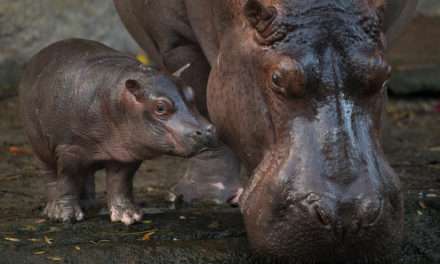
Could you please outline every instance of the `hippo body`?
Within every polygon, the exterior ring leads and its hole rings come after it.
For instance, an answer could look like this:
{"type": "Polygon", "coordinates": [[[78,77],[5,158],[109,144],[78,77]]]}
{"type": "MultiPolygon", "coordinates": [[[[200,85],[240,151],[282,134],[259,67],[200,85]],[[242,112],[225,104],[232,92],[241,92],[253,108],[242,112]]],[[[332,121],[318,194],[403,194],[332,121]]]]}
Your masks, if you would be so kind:
{"type": "Polygon", "coordinates": [[[170,0],[153,1],[133,0],[114,0],[118,12],[129,32],[159,66],[172,71],[190,62],[191,66],[181,77],[191,85],[199,96],[198,104],[210,117],[223,141],[231,148],[251,173],[249,181],[240,200],[240,204],[251,248],[261,255],[282,259],[286,258],[294,263],[328,263],[350,261],[365,263],[386,262],[398,257],[403,226],[403,203],[399,180],[384,157],[380,140],[382,116],[386,97],[386,83],[392,70],[383,57],[387,47],[416,11],[417,0],[362,0],[346,1],[324,0],[170,0]]]}
{"type": "Polygon", "coordinates": [[[63,221],[82,220],[84,216],[82,209],[92,202],[94,197],[94,172],[106,168],[108,203],[112,221],[121,221],[128,224],[141,220],[141,213],[133,202],[132,187],[132,178],[142,161],[163,154],[190,156],[215,144],[215,131],[212,125],[198,113],[194,105],[193,91],[189,87],[185,87],[175,78],[143,65],[134,58],[116,51],[96,42],[77,39],[72,39],[55,43],[44,49],[30,60],[27,66],[20,84],[20,105],[25,130],[43,173],[48,179],[48,203],[44,212],[49,218],[63,221]]]}

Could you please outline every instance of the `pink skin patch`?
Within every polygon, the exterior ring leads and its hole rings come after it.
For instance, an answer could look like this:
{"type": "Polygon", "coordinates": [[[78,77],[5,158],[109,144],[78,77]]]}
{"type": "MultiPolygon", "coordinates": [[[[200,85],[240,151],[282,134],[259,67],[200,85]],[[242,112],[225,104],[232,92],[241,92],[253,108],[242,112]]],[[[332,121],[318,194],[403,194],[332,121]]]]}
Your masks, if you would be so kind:
{"type": "Polygon", "coordinates": [[[142,220],[142,216],[141,213],[131,209],[121,210],[121,208],[117,208],[112,206],[110,209],[110,217],[112,222],[121,222],[125,224],[126,225],[131,225],[142,220]]]}

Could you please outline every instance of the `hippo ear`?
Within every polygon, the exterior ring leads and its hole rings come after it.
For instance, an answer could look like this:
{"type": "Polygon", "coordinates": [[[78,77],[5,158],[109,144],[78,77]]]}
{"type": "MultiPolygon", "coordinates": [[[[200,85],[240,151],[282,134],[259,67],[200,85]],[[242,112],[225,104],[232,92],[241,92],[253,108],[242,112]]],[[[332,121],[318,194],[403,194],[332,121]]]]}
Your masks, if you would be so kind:
{"type": "Polygon", "coordinates": [[[257,29],[257,31],[260,31],[260,26],[259,25],[265,22],[273,20],[273,19],[275,15],[275,9],[273,8],[268,8],[263,5],[259,0],[248,0],[245,5],[244,8],[244,14],[251,26],[257,29]]]}
{"type": "Polygon", "coordinates": [[[177,78],[180,78],[185,71],[191,66],[191,63],[189,63],[183,66],[175,72],[172,75],[177,78]]]}
{"type": "Polygon", "coordinates": [[[125,88],[135,97],[137,101],[140,101],[144,98],[143,93],[141,87],[137,81],[135,80],[130,79],[125,81],[125,88]]]}

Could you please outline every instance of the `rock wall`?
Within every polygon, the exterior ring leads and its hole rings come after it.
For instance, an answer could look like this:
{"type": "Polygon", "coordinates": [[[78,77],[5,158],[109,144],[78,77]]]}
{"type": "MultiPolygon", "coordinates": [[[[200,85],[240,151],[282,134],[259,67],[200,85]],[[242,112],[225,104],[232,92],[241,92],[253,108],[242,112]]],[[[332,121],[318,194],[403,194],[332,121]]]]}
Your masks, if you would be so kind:
{"type": "MultiPolygon", "coordinates": [[[[125,51],[137,52],[139,49],[124,28],[114,8],[112,0],[0,0],[0,98],[13,94],[24,62],[31,56],[50,43],[66,38],[75,37],[86,38],[100,41],[117,49],[125,51]]],[[[440,0],[421,0],[420,11],[422,15],[436,16],[440,19],[440,0]]],[[[412,89],[410,84],[407,90],[412,89]]],[[[427,39],[426,35],[420,37],[427,39]]],[[[435,72],[434,76],[440,75],[435,72]]],[[[391,60],[398,62],[395,58],[391,60]]]]}
{"type": "Polygon", "coordinates": [[[34,54],[49,44],[58,40],[74,37],[97,40],[120,50],[136,52],[138,48],[121,23],[111,0],[18,0],[0,0],[0,97],[15,93],[15,88],[23,63],[34,54]]]}

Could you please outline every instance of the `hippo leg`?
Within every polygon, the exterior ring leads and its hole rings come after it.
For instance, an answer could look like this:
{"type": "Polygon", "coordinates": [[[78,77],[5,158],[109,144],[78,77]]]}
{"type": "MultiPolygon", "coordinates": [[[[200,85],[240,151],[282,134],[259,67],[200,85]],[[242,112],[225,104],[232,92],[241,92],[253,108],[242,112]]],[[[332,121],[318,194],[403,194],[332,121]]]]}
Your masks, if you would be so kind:
{"type": "Polygon", "coordinates": [[[80,206],[79,200],[80,192],[80,187],[82,184],[82,171],[79,167],[76,161],[76,155],[71,152],[59,152],[58,153],[57,170],[56,170],[48,166],[42,166],[42,172],[49,180],[47,185],[48,189],[48,202],[43,213],[51,219],[65,222],[72,221],[80,221],[84,219],[84,214],[80,206]]]}
{"type": "Polygon", "coordinates": [[[84,176],[80,198],[80,203],[82,208],[86,210],[88,209],[95,208],[97,204],[96,199],[95,186],[95,182],[94,171],[90,171],[89,173],[84,176]]]}
{"type": "Polygon", "coordinates": [[[142,214],[137,206],[135,205],[133,195],[133,185],[132,183],[134,174],[142,162],[138,162],[127,164],[112,162],[106,166],[107,201],[111,220],[113,222],[122,222],[127,225],[130,225],[141,220],[142,218],[142,214]]]}

